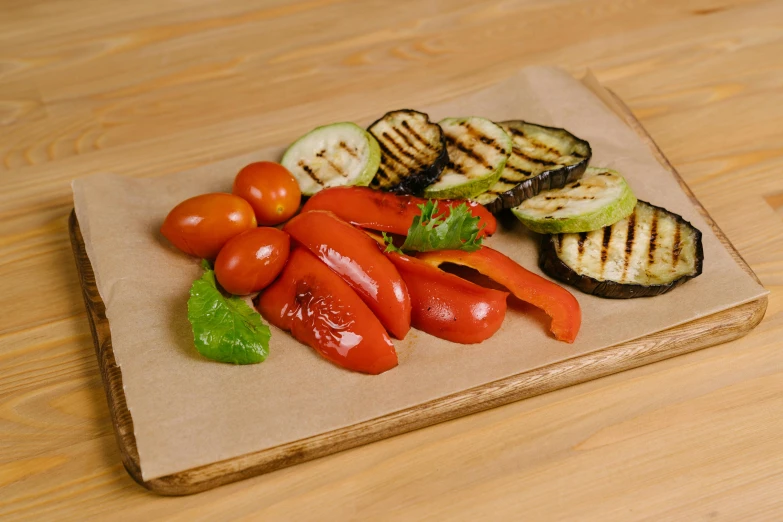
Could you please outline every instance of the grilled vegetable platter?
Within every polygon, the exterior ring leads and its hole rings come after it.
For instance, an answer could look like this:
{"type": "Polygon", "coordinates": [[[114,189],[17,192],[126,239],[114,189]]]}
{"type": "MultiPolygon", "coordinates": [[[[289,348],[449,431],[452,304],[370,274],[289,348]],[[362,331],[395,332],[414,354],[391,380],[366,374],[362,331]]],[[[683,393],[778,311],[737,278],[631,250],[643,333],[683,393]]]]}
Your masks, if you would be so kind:
{"type": "Polygon", "coordinates": [[[497,230],[496,214],[511,214],[540,237],[539,266],[545,274],[584,293],[603,298],[623,299],[661,295],[700,275],[704,258],[700,231],[680,216],[652,203],[638,200],[622,173],[591,163],[591,144],[566,130],[520,120],[494,121],[478,116],[450,117],[436,122],[423,112],[405,109],[387,112],[365,129],[350,121],[321,125],[290,144],[279,162],[254,162],[237,173],[231,192],[206,194],[183,201],[165,217],[160,232],[174,247],[201,260],[203,275],[192,284],[187,309],[197,351],[209,359],[236,364],[260,363],[268,356],[272,323],[334,364],[353,371],[379,375],[399,364],[392,338],[403,339],[412,328],[460,344],[482,343],[499,330],[507,313],[524,313],[506,308],[510,294],[549,315],[551,335],[564,342],[574,342],[581,326],[581,309],[574,295],[563,286],[530,271],[482,242],[497,230]],[[443,269],[451,264],[466,267],[494,282],[488,287],[443,269]]]}

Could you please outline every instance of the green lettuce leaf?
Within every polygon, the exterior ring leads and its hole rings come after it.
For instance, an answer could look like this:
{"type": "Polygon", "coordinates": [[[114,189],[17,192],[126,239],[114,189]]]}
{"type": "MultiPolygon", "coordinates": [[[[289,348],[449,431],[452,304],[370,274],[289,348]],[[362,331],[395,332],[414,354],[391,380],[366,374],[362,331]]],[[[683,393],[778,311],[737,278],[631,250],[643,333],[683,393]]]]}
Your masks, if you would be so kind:
{"type": "Polygon", "coordinates": [[[437,208],[438,204],[432,200],[428,200],[425,204],[419,206],[421,214],[415,217],[402,246],[398,248],[392,243],[392,238],[383,234],[384,240],[387,244],[386,251],[409,251],[424,252],[438,250],[457,250],[474,251],[480,248],[483,238],[478,237],[480,230],[478,226],[480,219],[471,214],[466,203],[452,208],[450,212],[437,216],[437,208]]]}
{"type": "Polygon", "coordinates": [[[191,324],[196,348],[205,357],[221,362],[240,364],[250,364],[263,362],[268,354],[268,346],[271,335],[269,327],[262,323],[260,314],[254,310],[241,298],[224,296],[217,287],[214,272],[206,261],[201,264],[205,269],[204,275],[193,283],[187,304],[188,310],[188,318],[191,324]]]}

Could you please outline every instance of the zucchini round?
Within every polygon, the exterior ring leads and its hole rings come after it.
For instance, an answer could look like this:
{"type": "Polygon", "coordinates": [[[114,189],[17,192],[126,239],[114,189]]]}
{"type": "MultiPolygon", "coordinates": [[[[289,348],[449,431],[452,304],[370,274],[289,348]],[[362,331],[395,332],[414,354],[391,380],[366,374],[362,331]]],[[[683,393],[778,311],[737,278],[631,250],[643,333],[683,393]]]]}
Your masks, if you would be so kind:
{"type": "Polygon", "coordinates": [[[318,127],[298,139],[285,151],[281,162],[293,175],[297,180],[304,196],[310,196],[327,187],[344,186],[367,186],[376,174],[380,161],[380,147],[372,135],[354,123],[343,122],[318,127]]]}
{"type": "Polygon", "coordinates": [[[634,211],[626,218],[610,226],[587,233],[571,233],[543,236],[539,260],[540,266],[545,273],[554,278],[567,283],[588,294],[606,298],[622,299],[654,296],[662,294],[701,274],[704,258],[701,232],[680,216],[664,209],[639,200],[634,211]]]}
{"type": "Polygon", "coordinates": [[[370,185],[371,188],[402,194],[418,195],[428,186],[436,180],[448,161],[446,144],[442,129],[439,125],[430,121],[428,115],[414,110],[404,109],[389,112],[368,127],[368,131],[374,136],[380,145],[381,155],[379,168],[370,185]]]}
{"type": "Polygon", "coordinates": [[[589,143],[577,137],[564,129],[539,125],[518,120],[497,123],[511,137],[513,144],[512,152],[499,179],[490,189],[476,197],[475,201],[486,206],[490,212],[497,213],[504,209],[513,207],[545,190],[560,188],[577,179],[583,174],[590,160],[592,153],[589,143]]]}
{"type": "Polygon", "coordinates": [[[626,181],[618,172],[609,169],[589,167],[580,179],[568,183],[562,188],[545,191],[525,200],[518,206],[511,209],[514,214],[522,223],[535,232],[552,234],[561,233],[589,232],[612,224],[628,216],[633,210],[637,200],[626,181]]]}
{"type": "Polygon", "coordinates": [[[448,118],[438,122],[444,133],[449,161],[436,181],[425,189],[424,197],[437,199],[450,198],[471,198],[487,190],[498,180],[512,149],[511,139],[499,126],[484,118],[470,117],[466,118],[448,118]]]}

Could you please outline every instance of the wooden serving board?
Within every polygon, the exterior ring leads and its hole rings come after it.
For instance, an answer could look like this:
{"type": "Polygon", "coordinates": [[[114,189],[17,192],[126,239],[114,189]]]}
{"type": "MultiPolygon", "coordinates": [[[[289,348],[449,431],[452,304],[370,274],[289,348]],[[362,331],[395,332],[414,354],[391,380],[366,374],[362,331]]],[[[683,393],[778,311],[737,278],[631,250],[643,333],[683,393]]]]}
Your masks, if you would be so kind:
{"type": "MultiPolygon", "coordinates": [[[[651,363],[732,340],[745,335],[761,321],[767,308],[767,296],[700,319],[647,336],[506,378],[364,422],[286,444],[146,481],[142,478],[132,419],[124,396],[121,372],[115,361],[108,322],[76,216],[73,212],[69,221],[70,235],[97,356],[114,428],[124,465],[131,476],[143,486],[157,493],[169,495],[190,494],[320,457],[455,418],[651,363]]],[[[660,163],[676,177],[684,191],[741,268],[758,280],[750,268],[712,219],[627,107],[615,97],[621,115],[651,149],[660,163]]]]}

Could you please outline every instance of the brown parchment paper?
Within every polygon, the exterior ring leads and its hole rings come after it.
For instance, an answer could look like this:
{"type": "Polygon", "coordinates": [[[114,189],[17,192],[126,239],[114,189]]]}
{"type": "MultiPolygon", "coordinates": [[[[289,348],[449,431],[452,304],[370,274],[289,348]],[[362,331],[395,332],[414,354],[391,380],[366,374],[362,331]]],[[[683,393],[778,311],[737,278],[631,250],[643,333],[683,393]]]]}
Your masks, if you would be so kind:
{"type": "MultiPolygon", "coordinates": [[[[166,213],[182,199],[206,192],[229,191],[236,170],[253,159],[280,159],[281,147],[164,177],[140,180],[104,173],[73,182],[75,208],[110,324],[114,352],[122,373],[127,403],[133,419],[143,478],[147,480],[337,429],[463,390],[668,328],[755,299],[766,292],[734,262],[669,173],[661,167],[643,142],[587,87],[561,70],[531,67],[492,87],[424,109],[436,121],[447,116],[477,115],[499,120],[519,118],[565,128],[590,142],[594,153],[592,164],[617,169],[626,176],[638,197],[681,214],[703,232],[705,261],[702,275],[670,293],[656,298],[629,300],[604,300],[573,291],[583,308],[583,327],[574,345],[554,341],[539,314],[509,311],[501,330],[492,339],[479,345],[459,346],[413,330],[404,341],[396,341],[400,366],[378,377],[348,372],[328,363],[284,332],[273,329],[269,358],[263,364],[239,367],[211,362],[196,353],[185,311],[190,284],[201,273],[197,261],[174,250],[157,232],[166,213]]],[[[510,256],[529,269],[538,272],[536,242],[519,224],[509,223],[486,243],[510,256]]],[[[391,109],[378,100],[378,114],[391,109]]],[[[312,121],[312,126],[329,122],[312,121]]]]}

